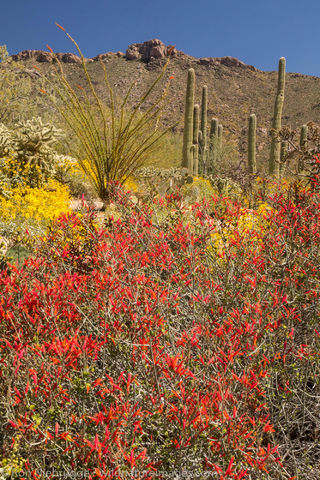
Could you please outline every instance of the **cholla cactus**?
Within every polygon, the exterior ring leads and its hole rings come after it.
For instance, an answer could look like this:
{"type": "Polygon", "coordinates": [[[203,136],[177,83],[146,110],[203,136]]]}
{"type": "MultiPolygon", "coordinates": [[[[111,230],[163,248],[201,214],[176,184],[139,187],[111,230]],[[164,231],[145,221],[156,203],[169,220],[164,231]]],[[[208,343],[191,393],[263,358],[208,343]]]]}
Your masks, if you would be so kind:
{"type": "Polygon", "coordinates": [[[55,171],[55,163],[58,156],[52,147],[57,140],[63,137],[62,131],[49,124],[44,124],[39,116],[26,121],[17,123],[14,129],[11,131],[1,124],[0,133],[0,156],[8,155],[10,158],[7,167],[7,175],[12,178],[20,175],[26,184],[32,187],[37,187],[54,175],[55,171]]]}
{"type": "Polygon", "coordinates": [[[15,150],[17,153],[17,159],[22,166],[28,168],[31,177],[38,182],[39,176],[47,179],[54,174],[54,166],[56,153],[50,146],[62,137],[62,132],[57,129],[53,126],[48,124],[44,124],[39,116],[25,122],[20,122],[16,125],[15,134],[15,150]]]}

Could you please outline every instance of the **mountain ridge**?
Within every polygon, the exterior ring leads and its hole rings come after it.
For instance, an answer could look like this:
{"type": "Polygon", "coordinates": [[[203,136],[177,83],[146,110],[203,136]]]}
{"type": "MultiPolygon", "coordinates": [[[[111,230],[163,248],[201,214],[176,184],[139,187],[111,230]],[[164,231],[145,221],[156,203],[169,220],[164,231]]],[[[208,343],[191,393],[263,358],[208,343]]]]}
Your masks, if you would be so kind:
{"type": "MultiPolygon", "coordinates": [[[[120,51],[116,52],[107,52],[99,54],[91,58],[85,58],[87,62],[97,61],[116,56],[128,60],[141,60],[148,63],[155,59],[164,58],[169,56],[195,60],[201,65],[208,65],[221,64],[232,67],[248,68],[254,71],[259,71],[256,67],[247,64],[235,57],[230,56],[216,57],[194,57],[184,53],[184,52],[176,49],[175,46],[170,45],[166,46],[160,39],[152,39],[141,43],[134,43],[129,45],[125,53],[120,51]]],[[[81,63],[81,57],[72,53],[53,52],[41,50],[24,50],[9,57],[14,61],[33,60],[42,63],[54,63],[56,57],[63,63],[81,63]]]]}

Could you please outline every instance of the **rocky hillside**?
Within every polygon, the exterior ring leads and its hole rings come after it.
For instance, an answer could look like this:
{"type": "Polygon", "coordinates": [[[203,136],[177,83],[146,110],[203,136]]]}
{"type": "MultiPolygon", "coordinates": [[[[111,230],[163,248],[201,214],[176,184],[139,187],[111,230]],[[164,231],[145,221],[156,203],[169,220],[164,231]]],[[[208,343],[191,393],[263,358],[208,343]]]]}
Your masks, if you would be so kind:
{"type": "MultiPolygon", "coordinates": [[[[123,97],[134,80],[136,84],[130,97],[130,102],[133,106],[139,97],[158,74],[171,50],[171,59],[166,76],[174,77],[171,81],[168,101],[165,107],[163,122],[169,125],[180,119],[177,131],[181,131],[183,127],[182,123],[187,72],[190,67],[194,68],[196,73],[196,97],[200,104],[201,96],[201,87],[206,84],[208,88],[209,117],[217,117],[224,126],[225,139],[236,145],[240,152],[245,151],[248,115],[256,112],[258,125],[258,147],[261,156],[265,156],[268,139],[268,133],[271,125],[277,81],[277,72],[264,72],[233,57],[211,58],[195,58],[185,54],[174,47],[164,45],[160,40],[155,39],[142,43],[136,43],[129,46],[126,52],[107,52],[86,60],[94,84],[102,97],[107,98],[107,90],[104,84],[104,75],[99,60],[105,63],[111,84],[117,96],[123,97]]],[[[295,128],[311,120],[320,124],[320,78],[296,73],[288,73],[286,79],[285,100],[283,114],[283,124],[295,128]]],[[[26,50],[10,57],[16,62],[23,64],[27,73],[36,83],[39,76],[39,70],[48,75],[56,64],[52,53],[38,50],[26,50]]],[[[72,53],[57,53],[58,57],[63,64],[65,72],[73,85],[85,85],[80,58],[72,53]]],[[[275,71],[279,59],[275,58],[275,71]]]]}

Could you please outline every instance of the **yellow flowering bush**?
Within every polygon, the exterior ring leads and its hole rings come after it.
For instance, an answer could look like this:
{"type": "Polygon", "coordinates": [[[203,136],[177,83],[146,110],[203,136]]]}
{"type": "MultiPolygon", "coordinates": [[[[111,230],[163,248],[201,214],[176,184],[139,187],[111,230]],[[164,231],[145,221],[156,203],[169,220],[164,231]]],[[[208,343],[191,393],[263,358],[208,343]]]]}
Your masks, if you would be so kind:
{"type": "Polygon", "coordinates": [[[204,198],[209,200],[213,196],[217,196],[218,194],[217,190],[213,188],[209,180],[205,179],[201,177],[193,177],[193,182],[189,184],[185,184],[182,188],[183,195],[187,198],[192,202],[198,201],[204,198]]]}
{"type": "Polygon", "coordinates": [[[271,220],[274,210],[266,203],[261,202],[256,210],[245,208],[241,209],[234,218],[226,221],[222,224],[217,224],[215,232],[211,234],[211,244],[208,248],[209,252],[215,249],[219,256],[223,256],[226,248],[230,249],[230,244],[235,241],[237,236],[246,241],[246,243],[252,247],[262,245],[262,237],[265,231],[272,227],[272,220],[271,220]]]}
{"type": "Polygon", "coordinates": [[[133,192],[139,192],[139,187],[138,185],[132,176],[130,176],[123,182],[123,186],[125,189],[126,190],[133,192]]]}
{"type": "Polygon", "coordinates": [[[249,209],[245,209],[240,213],[237,224],[237,228],[240,234],[246,236],[250,235],[251,232],[255,231],[261,235],[265,229],[270,228],[270,214],[272,214],[273,210],[267,203],[261,203],[256,210],[249,209]]]}
{"type": "Polygon", "coordinates": [[[57,181],[50,179],[45,187],[37,188],[33,188],[26,186],[22,186],[12,189],[8,198],[0,196],[0,231],[2,235],[8,236],[23,233],[27,230],[33,235],[39,235],[44,232],[49,222],[63,212],[69,211],[70,196],[68,187],[60,184],[57,181]]]}

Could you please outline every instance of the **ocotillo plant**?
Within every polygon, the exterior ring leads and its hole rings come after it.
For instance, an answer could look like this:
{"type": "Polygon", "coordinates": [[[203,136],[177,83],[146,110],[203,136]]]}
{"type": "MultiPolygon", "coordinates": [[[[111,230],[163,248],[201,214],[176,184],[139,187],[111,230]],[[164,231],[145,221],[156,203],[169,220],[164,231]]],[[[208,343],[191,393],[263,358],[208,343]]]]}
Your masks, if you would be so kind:
{"type": "Polygon", "coordinates": [[[187,88],[186,92],[185,115],[184,123],[183,144],[183,154],[182,167],[187,168],[191,176],[193,172],[192,162],[193,163],[192,153],[191,149],[193,140],[193,118],[194,100],[195,78],[195,72],[193,68],[190,68],[188,72],[187,88]]]}
{"type": "Polygon", "coordinates": [[[253,174],[257,173],[256,172],[256,116],[255,114],[251,114],[249,118],[248,139],[248,164],[249,172],[253,174]]]}
{"type": "MultiPolygon", "coordinates": [[[[307,148],[307,143],[308,127],[307,125],[303,125],[301,128],[300,133],[300,149],[304,152],[307,148]]],[[[301,172],[304,168],[304,166],[303,153],[302,156],[299,160],[298,163],[298,172],[301,172]]]]}
{"type": "MultiPolygon", "coordinates": [[[[54,91],[61,102],[55,106],[68,126],[72,131],[77,142],[71,147],[81,169],[86,175],[97,195],[103,202],[103,210],[110,203],[111,187],[111,182],[118,179],[123,182],[132,175],[135,170],[144,163],[148,154],[152,153],[166,132],[158,130],[159,115],[169,88],[165,87],[156,100],[149,103],[150,97],[155,93],[157,85],[162,81],[169,63],[169,57],[158,75],[131,109],[128,104],[128,99],[135,83],[131,85],[123,101],[118,103],[109,82],[105,64],[101,60],[102,73],[104,77],[106,90],[109,94],[109,104],[99,96],[87,67],[87,63],[77,43],[69,34],[65,32],[76,48],[81,58],[82,72],[86,82],[87,91],[81,87],[81,94],[68,82],[62,63],[49,46],[49,48],[59,68],[52,64],[55,73],[53,82],[47,75],[44,79],[54,91]],[[88,95],[95,101],[90,103],[88,95]],[[141,113],[147,103],[148,107],[141,113]]],[[[57,24],[64,32],[64,28],[57,24]]]]}
{"type": "Polygon", "coordinates": [[[273,175],[277,178],[279,178],[280,160],[280,154],[281,146],[280,142],[276,137],[281,128],[281,122],[282,112],[284,100],[285,78],[285,67],[286,61],[284,57],[281,57],[279,61],[278,72],[278,83],[277,92],[274,109],[274,114],[273,118],[272,129],[274,130],[271,145],[269,161],[269,173],[273,175]]]}
{"type": "Polygon", "coordinates": [[[195,106],[194,104],[193,123],[193,147],[194,145],[193,152],[193,174],[198,177],[199,171],[198,159],[199,155],[199,146],[198,142],[199,136],[199,106],[197,103],[195,106]]]}
{"type": "Polygon", "coordinates": [[[208,104],[207,95],[207,86],[206,85],[202,87],[202,92],[201,115],[201,127],[200,127],[202,134],[202,140],[200,144],[200,151],[201,157],[202,171],[205,175],[207,172],[207,164],[206,160],[207,154],[207,102],[208,104]]]}

